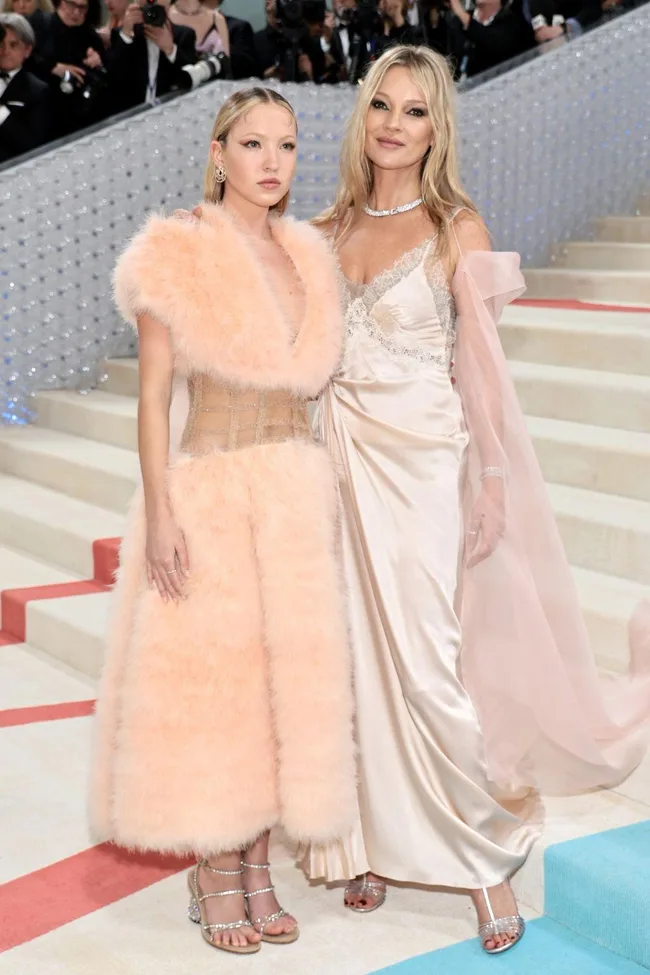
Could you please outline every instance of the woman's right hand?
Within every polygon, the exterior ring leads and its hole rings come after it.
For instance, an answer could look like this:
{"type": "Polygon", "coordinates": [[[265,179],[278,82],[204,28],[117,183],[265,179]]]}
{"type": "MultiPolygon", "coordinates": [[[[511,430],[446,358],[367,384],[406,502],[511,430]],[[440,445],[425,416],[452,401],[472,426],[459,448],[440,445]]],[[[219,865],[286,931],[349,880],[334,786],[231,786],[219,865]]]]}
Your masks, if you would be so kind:
{"type": "Polygon", "coordinates": [[[189,573],[189,561],[185,537],[170,513],[148,521],[146,551],[147,577],[149,586],[157,589],[165,603],[170,599],[176,601],[185,598],[183,588],[189,573]]]}

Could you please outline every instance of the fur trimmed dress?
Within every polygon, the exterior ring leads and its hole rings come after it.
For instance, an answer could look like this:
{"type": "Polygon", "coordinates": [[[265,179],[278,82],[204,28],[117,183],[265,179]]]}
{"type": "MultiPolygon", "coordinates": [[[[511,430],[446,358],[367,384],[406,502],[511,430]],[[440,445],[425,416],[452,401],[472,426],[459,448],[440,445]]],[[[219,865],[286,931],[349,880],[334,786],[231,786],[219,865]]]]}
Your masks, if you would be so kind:
{"type": "Polygon", "coordinates": [[[98,703],[91,806],[92,824],[99,838],[132,848],[208,854],[243,848],[277,824],[295,841],[330,842],[350,827],[356,802],[350,666],[344,601],[335,552],[337,494],[327,451],[311,439],[305,399],[318,395],[336,369],[341,355],[342,322],[336,265],[326,242],[312,227],[286,219],[273,220],[273,235],[292,261],[305,290],[305,311],[295,339],[272,287],[249,242],[223,208],[205,204],[200,224],[153,215],[120,258],[114,276],[116,305],[131,324],[146,311],[169,328],[177,372],[187,379],[190,406],[179,453],[168,465],[168,490],[175,518],[185,536],[191,565],[183,601],[166,603],[146,583],[143,492],[135,497],[122,549],[113,616],[98,703]]]}

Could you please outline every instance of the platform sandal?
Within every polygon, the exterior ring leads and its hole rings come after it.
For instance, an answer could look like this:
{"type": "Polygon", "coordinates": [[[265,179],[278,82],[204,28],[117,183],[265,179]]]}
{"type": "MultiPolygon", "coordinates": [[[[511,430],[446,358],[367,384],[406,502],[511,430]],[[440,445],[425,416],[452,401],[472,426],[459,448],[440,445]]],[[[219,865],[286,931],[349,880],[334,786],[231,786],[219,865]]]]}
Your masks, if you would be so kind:
{"type": "Polygon", "coordinates": [[[369,913],[377,909],[383,905],[386,899],[387,893],[386,882],[379,880],[368,880],[368,875],[364,874],[363,876],[348,883],[345,888],[344,898],[351,894],[364,896],[368,892],[377,898],[375,903],[370,906],[365,907],[355,906],[348,904],[344,905],[349,909],[358,913],[369,913]]]}
{"type": "Polygon", "coordinates": [[[478,932],[483,950],[489,954],[497,954],[508,950],[515,946],[522,938],[525,930],[525,920],[519,915],[496,918],[493,911],[487,888],[480,888],[490,917],[489,921],[479,925],[478,932]],[[504,944],[493,948],[486,947],[487,942],[502,934],[510,939],[504,944]]]}
{"type": "Polygon", "coordinates": [[[205,902],[211,898],[233,895],[246,895],[243,887],[223,891],[203,893],[199,884],[198,875],[200,866],[220,876],[242,876],[242,869],[236,870],[223,870],[211,867],[204,858],[188,873],[188,885],[190,893],[190,902],[188,910],[188,918],[195,923],[200,924],[203,938],[211,947],[232,953],[241,954],[250,954],[258,952],[261,947],[261,943],[249,943],[239,946],[215,942],[213,938],[215,933],[234,930],[252,926],[248,917],[230,923],[208,923],[205,908],[205,902]]]}
{"type": "MultiPolygon", "coordinates": [[[[263,942],[279,944],[289,944],[295,942],[299,936],[299,929],[297,924],[291,931],[274,935],[266,933],[265,929],[268,924],[283,917],[289,916],[287,911],[280,907],[278,911],[266,916],[253,919],[254,909],[251,905],[251,899],[260,894],[271,893],[275,891],[275,886],[272,884],[266,887],[255,890],[245,894],[248,907],[249,923],[261,936],[263,942]]],[[[257,864],[242,860],[241,862],[242,868],[265,870],[270,870],[270,864],[257,864]]]]}

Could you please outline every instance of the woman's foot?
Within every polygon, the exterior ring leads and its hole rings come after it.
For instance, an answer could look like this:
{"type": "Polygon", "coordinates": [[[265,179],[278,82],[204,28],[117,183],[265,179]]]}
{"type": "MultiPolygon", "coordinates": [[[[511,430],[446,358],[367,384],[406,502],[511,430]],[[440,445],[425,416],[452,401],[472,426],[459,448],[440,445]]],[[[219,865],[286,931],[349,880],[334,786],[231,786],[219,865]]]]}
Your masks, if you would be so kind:
{"type": "Polygon", "coordinates": [[[288,939],[295,934],[297,938],[297,921],[293,916],[283,911],[276,897],[270,875],[270,867],[263,860],[260,864],[250,856],[250,850],[242,857],[243,877],[243,886],[247,895],[248,915],[257,934],[281,939],[285,937],[288,939]],[[274,918],[265,923],[264,918],[274,918]]]}
{"type": "Polygon", "coordinates": [[[344,894],[344,905],[352,910],[365,913],[375,910],[384,903],[386,896],[386,885],[385,880],[370,872],[359,877],[347,884],[344,894]]]}
{"type": "Polygon", "coordinates": [[[523,933],[523,923],[518,914],[518,906],[509,882],[505,880],[502,884],[486,889],[487,899],[482,889],[471,890],[471,897],[477,912],[479,927],[479,935],[482,939],[483,948],[488,952],[496,952],[514,944],[520,939],[523,933]],[[494,921],[503,928],[501,932],[488,929],[485,933],[481,933],[482,926],[494,921]]]}
{"type": "MultiPolygon", "coordinates": [[[[241,892],[206,898],[203,902],[207,923],[217,925],[247,920],[246,900],[244,894],[240,862],[241,854],[237,853],[211,857],[201,862],[198,869],[198,883],[202,894],[222,893],[226,891],[241,891],[241,892]],[[226,874],[212,872],[215,870],[230,872],[226,874]]],[[[244,947],[248,944],[259,944],[262,936],[247,923],[238,928],[221,931],[217,929],[212,932],[212,942],[223,946],[244,947]]]]}

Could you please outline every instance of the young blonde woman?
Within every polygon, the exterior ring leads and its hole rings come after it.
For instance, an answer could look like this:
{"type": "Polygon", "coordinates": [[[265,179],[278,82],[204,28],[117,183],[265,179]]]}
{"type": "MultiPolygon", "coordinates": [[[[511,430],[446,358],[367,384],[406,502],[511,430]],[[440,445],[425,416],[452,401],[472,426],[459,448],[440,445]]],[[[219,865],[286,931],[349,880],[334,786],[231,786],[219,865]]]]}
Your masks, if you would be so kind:
{"type": "Polygon", "coordinates": [[[328,245],[317,229],[283,218],[296,162],[296,117],[280,94],[256,88],[234,93],[219,111],[212,135],[201,224],[153,215],[119,260],[115,274],[115,297],[123,316],[138,329],[140,348],[139,448],[144,490],[136,497],[123,544],[115,610],[99,697],[91,818],[99,836],[126,847],[197,854],[200,862],[189,874],[190,914],[210,946],[237,953],[259,951],[261,941],[287,943],[298,937],[297,922],[279,906],[268,872],[269,829],[278,824],[297,841],[329,842],[346,831],[354,811],[355,775],[347,634],[333,541],[336,516],[335,487],[326,450],[313,442],[307,419],[307,400],[322,390],[340,359],[342,331],[336,267],[328,245]],[[174,450],[174,428],[180,412],[185,420],[178,454],[174,450]],[[182,380],[178,404],[169,415],[174,376],[182,380]]]}
{"type": "Polygon", "coordinates": [[[427,48],[397,47],[385,53],[369,70],[350,120],[342,151],[342,179],[334,206],[318,220],[335,240],[343,276],[348,341],[342,366],[321,398],[317,424],[340,473],[343,519],[342,551],[353,649],[359,784],[357,823],[346,840],[307,850],[304,863],[308,876],[337,880],[355,878],[346,888],[345,905],[357,911],[375,910],[386,899],[386,880],[469,889],[478,914],[482,946],[492,954],[512,948],[525,930],[507,879],[524,861],[540,829],[539,789],[564,793],[619,782],[642,755],[641,729],[649,714],[648,682],[632,683],[605,707],[568,568],[494,326],[504,304],[524,291],[516,253],[491,253],[488,232],[458,180],[452,80],[445,60],[427,48]]]}

